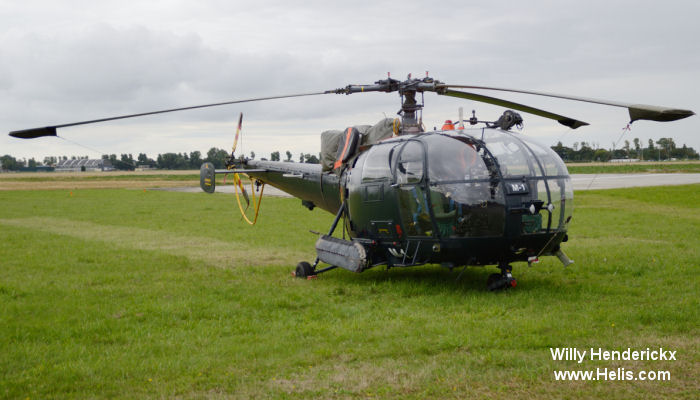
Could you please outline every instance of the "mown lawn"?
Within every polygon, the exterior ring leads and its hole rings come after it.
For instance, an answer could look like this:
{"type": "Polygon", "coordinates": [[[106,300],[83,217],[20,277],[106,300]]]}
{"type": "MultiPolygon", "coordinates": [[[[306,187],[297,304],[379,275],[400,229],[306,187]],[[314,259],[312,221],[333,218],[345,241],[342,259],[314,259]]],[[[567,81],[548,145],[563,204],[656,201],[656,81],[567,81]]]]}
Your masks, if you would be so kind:
{"type": "Polygon", "coordinates": [[[564,249],[576,263],[565,270],[556,259],[547,259],[529,269],[525,263],[514,265],[519,287],[499,294],[486,291],[485,280],[496,268],[468,268],[457,281],[458,273],[431,266],[410,269],[372,270],[359,274],[335,270],[309,282],[289,276],[298,260],[313,260],[314,231],[325,231],[333,217],[319,210],[309,212],[295,199],[265,198],[259,224],[252,228],[240,220],[233,196],[134,190],[0,191],[0,397],[9,398],[453,398],[486,397],[511,398],[696,398],[700,390],[699,311],[700,185],[672,187],[578,192],[570,239],[564,249]],[[551,347],[602,348],[606,350],[670,349],[676,351],[677,361],[553,361],[551,347]],[[597,368],[671,371],[670,382],[631,381],[555,382],[553,370],[592,370],[597,368]]]}

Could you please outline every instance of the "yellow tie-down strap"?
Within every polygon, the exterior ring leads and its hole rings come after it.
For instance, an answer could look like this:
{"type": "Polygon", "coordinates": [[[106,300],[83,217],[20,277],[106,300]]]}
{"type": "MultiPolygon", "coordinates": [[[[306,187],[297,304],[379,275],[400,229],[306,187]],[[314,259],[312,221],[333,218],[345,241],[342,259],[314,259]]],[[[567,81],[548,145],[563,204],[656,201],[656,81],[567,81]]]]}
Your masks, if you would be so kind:
{"type": "Polygon", "coordinates": [[[255,214],[252,222],[246,214],[247,206],[244,210],[240,198],[240,194],[245,195],[245,190],[238,172],[233,174],[234,182],[234,188],[238,205],[242,216],[248,224],[253,225],[257,222],[264,189],[264,183],[260,182],[261,186],[260,193],[256,196],[255,187],[255,180],[251,179],[247,174],[242,174],[251,181],[251,191],[255,214]],[[241,192],[239,195],[239,187],[241,192]]]}

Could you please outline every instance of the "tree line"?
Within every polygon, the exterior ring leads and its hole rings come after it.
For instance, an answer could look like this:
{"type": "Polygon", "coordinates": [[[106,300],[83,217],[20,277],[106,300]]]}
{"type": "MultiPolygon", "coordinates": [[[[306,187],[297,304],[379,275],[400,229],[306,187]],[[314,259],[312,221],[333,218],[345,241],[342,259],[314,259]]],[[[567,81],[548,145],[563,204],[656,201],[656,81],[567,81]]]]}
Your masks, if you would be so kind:
{"type": "MultiPolygon", "coordinates": [[[[201,151],[195,151],[188,153],[168,153],[160,154],[154,159],[149,157],[144,153],[139,153],[135,159],[132,154],[121,154],[118,158],[116,154],[103,155],[102,159],[108,161],[115,169],[124,170],[133,170],[137,168],[148,168],[174,170],[184,170],[199,169],[202,163],[210,162],[217,168],[225,168],[226,161],[230,154],[227,150],[212,147],[203,159],[201,151]]],[[[32,158],[28,160],[15,158],[9,155],[0,156],[0,169],[10,171],[18,171],[24,168],[33,168],[45,166],[55,167],[62,161],[88,159],[88,156],[50,156],[44,157],[43,162],[32,158]]],[[[298,162],[319,164],[320,155],[316,156],[310,153],[301,153],[298,158],[298,162]]],[[[270,161],[282,161],[279,150],[270,155],[270,161]]],[[[286,151],[286,157],[284,161],[294,162],[291,151],[286,151]]],[[[255,159],[256,153],[251,151],[249,155],[251,159],[255,159]]]]}
{"type": "Polygon", "coordinates": [[[550,147],[566,162],[605,162],[615,159],[635,159],[647,161],[678,160],[695,160],[700,159],[699,154],[691,147],[685,145],[678,147],[672,138],[662,138],[656,141],[649,139],[645,147],[638,138],[634,138],[632,142],[625,140],[624,145],[620,148],[605,149],[600,147],[596,144],[585,142],[575,142],[572,147],[563,146],[562,142],[558,142],[556,146],[550,147]]]}
{"type": "MultiPolygon", "coordinates": [[[[561,141],[551,147],[565,162],[605,162],[614,159],[633,159],[654,161],[671,160],[695,160],[700,159],[700,155],[691,147],[685,145],[678,147],[672,138],[662,138],[656,141],[649,139],[645,147],[638,138],[634,138],[632,142],[625,140],[624,145],[620,148],[605,149],[594,143],[582,142],[575,142],[572,147],[564,146],[561,141]]],[[[200,150],[187,153],[168,153],[160,154],[154,159],[148,157],[145,153],[141,153],[135,158],[130,154],[121,154],[118,158],[116,154],[103,155],[101,159],[108,160],[114,168],[122,170],[133,170],[137,168],[147,168],[177,170],[199,169],[202,163],[211,162],[217,168],[225,168],[225,164],[230,153],[222,149],[212,147],[204,158],[200,150]]],[[[73,157],[62,156],[58,157],[52,156],[45,157],[42,162],[32,158],[28,160],[15,158],[9,155],[0,156],[0,170],[16,171],[26,168],[34,168],[44,166],[55,166],[62,161],[81,159],[87,159],[87,156],[73,157]]],[[[278,161],[295,162],[316,164],[320,163],[320,154],[300,153],[296,159],[290,151],[286,151],[284,160],[279,151],[273,151],[270,156],[270,161],[278,161]]],[[[255,159],[256,153],[251,151],[249,157],[255,159]]]]}

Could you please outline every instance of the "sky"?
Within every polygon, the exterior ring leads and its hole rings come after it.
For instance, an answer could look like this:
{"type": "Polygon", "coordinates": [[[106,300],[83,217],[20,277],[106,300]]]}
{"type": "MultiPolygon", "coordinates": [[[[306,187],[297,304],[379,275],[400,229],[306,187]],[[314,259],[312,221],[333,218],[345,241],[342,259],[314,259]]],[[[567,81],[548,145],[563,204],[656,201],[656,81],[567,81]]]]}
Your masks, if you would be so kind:
{"type": "MultiPolygon", "coordinates": [[[[426,73],[442,82],[535,90],[634,103],[659,105],[700,111],[700,1],[542,1],[514,2],[472,1],[289,1],[173,0],[128,2],[107,0],[16,1],[0,0],[0,154],[42,161],[45,156],[87,156],[97,159],[101,154],[146,153],[154,159],[158,153],[202,151],[231,147],[239,112],[244,113],[242,152],[268,158],[271,152],[319,153],[321,131],[375,122],[396,115],[401,103],[397,93],[336,94],[233,105],[59,129],[58,136],[25,141],[7,136],[10,131],[148,111],[258,97],[323,91],[353,84],[370,84],[391,74],[392,78],[421,77],[426,73]]],[[[545,144],[585,142],[608,149],[639,137],[643,143],[666,136],[700,151],[700,116],[667,123],[636,121],[629,132],[623,130],[629,119],[626,109],[502,92],[478,92],[526,104],[585,121],[592,125],[573,130],[541,117],[522,114],[525,121],[522,132],[545,144]]],[[[426,128],[440,127],[445,119],[456,119],[459,106],[483,120],[495,120],[504,110],[498,107],[426,93],[423,118],[426,128]]]]}

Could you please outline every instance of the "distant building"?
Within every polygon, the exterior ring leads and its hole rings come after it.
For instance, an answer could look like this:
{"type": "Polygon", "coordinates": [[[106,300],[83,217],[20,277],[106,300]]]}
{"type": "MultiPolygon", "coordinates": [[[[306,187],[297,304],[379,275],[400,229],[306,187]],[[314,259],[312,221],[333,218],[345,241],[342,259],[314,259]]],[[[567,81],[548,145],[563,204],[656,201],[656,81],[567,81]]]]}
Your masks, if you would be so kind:
{"type": "Polygon", "coordinates": [[[59,161],[55,168],[55,171],[60,172],[102,171],[111,171],[115,170],[110,161],[102,159],[77,159],[75,160],[63,160],[59,161]]]}

